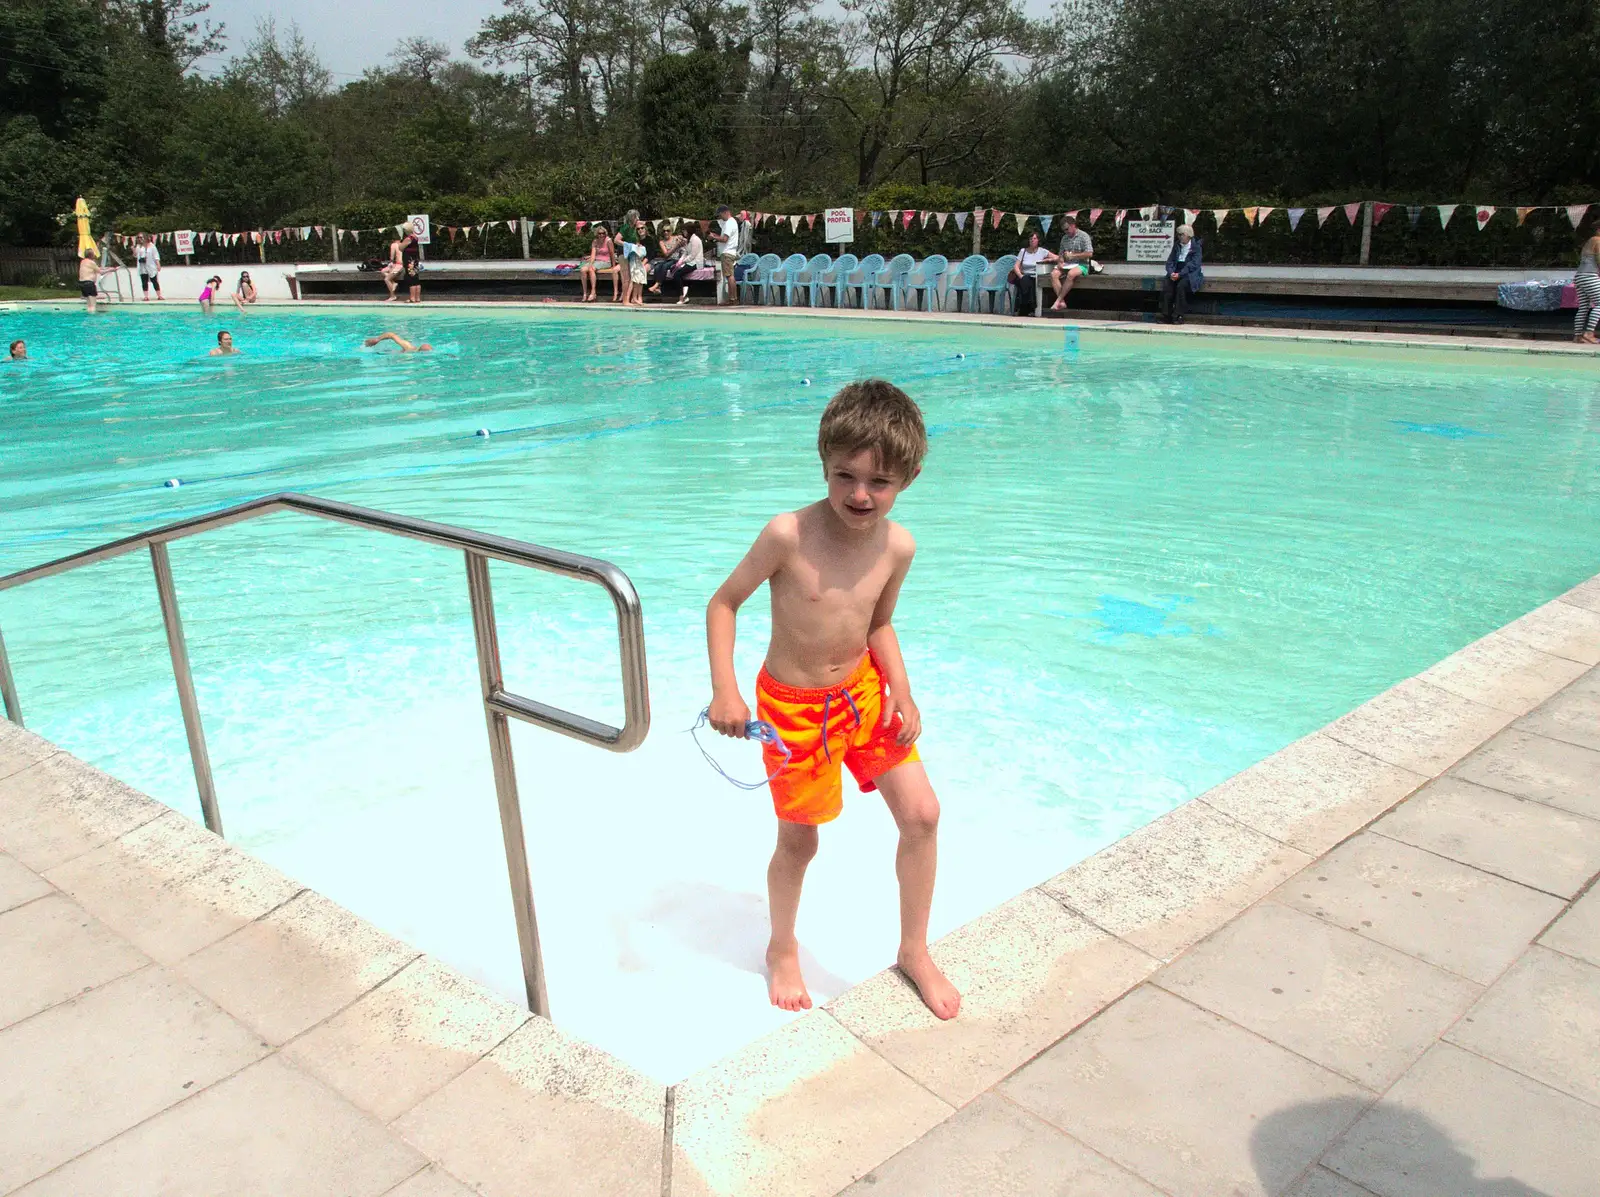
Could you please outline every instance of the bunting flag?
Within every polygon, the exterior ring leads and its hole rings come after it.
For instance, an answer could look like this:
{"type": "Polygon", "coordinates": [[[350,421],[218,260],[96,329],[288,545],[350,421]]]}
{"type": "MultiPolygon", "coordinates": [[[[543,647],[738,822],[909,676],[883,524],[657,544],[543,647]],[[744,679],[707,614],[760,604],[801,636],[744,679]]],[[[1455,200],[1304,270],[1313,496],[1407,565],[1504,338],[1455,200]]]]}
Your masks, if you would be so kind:
{"type": "Polygon", "coordinates": [[[1590,204],[1574,204],[1565,208],[1570,223],[1574,230],[1578,228],[1585,216],[1590,204]]]}
{"type": "Polygon", "coordinates": [[[816,219],[816,214],[806,214],[806,221],[808,229],[813,231],[816,219]]]}
{"type": "Polygon", "coordinates": [[[1155,218],[1157,208],[1156,205],[1149,205],[1139,209],[1141,218],[1147,222],[1155,218]]]}
{"type": "Polygon", "coordinates": [[[899,222],[901,214],[901,210],[888,210],[888,217],[891,227],[899,222]]]}
{"type": "Polygon", "coordinates": [[[1220,229],[1231,211],[1229,208],[1211,210],[1216,227],[1220,229]]]}
{"type": "Polygon", "coordinates": [[[911,210],[903,210],[901,214],[902,226],[905,229],[909,229],[916,215],[915,211],[911,210]]]}
{"type": "Polygon", "coordinates": [[[575,231],[581,233],[585,227],[589,222],[586,220],[578,220],[574,222],[575,231]]]}
{"type": "Polygon", "coordinates": [[[924,229],[927,228],[933,216],[932,211],[924,210],[920,212],[921,224],[924,229]]]}
{"type": "Polygon", "coordinates": [[[1201,210],[1195,209],[1184,209],[1184,222],[1192,227],[1201,213],[1201,210]]]}
{"type": "Polygon", "coordinates": [[[935,214],[938,227],[940,231],[944,230],[951,213],[947,212],[939,212],[935,214]]]}
{"type": "Polygon", "coordinates": [[[958,231],[964,232],[966,227],[969,214],[963,211],[954,213],[953,215],[958,231]]]}
{"type": "Polygon", "coordinates": [[[1394,204],[1378,201],[1374,201],[1373,206],[1373,226],[1376,227],[1382,220],[1389,210],[1393,208],[1394,204]]]}
{"type": "Polygon", "coordinates": [[[991,227],[997,229],[1002,218],[1005,214],[1002,210],[996,209],[990,209],[991,227]]]}
{"type": "Polygon", "coordinates": [[[1361,208],[1361,201],[1346,204],[1342,207],[1349,223],[1352,227],[1357,223],[1357,219],[1361,208]]]}
{"type": "Polygon", "coordinates": [[[972,214],[976,224],[980,227],[986,213],[985,209],[981,207],[974,207],[972,214]]]}
{"type": "Polygon", "coordinates": [[[1296,232],[1300,221],[1303,217],[1307,209],[1303,207],[1291,208],[1286,209],[1286,215],[1291,228],[1291,232],[1296,232]]]}
{"type": "Polygon", "coordinates": [[[1118,209],[1115,214],[1114,221],[1116,229],[1120,230],[1124,223],[1128,211],[1124,209],[1118,209]]]}
{"type": "Polygon", "coordinates": [[[790,224],[791,233],[797,232],[801,217],[798,215],[789,215],[788,220],[790,224]]]}
{"type": "Polygon", "coordinates": [[[350,230],[350,234],[353,242],[359,244],[359,232],[356,230],[350,230]]]}
{"type": "Polygon", "coordinates": [[[1054,219],[1053,215],[1047,214],[1038,217],[1044,235],[1048,236],[1051,227],[1054,219]]]}
{"type": "Polygon", "coordinates": [[[548,227],[551,222],[549,220],[546,220],[538,222],[538,229],[542,231],[548,227]]]}
{"type": "Polygon", "coordinates": [[[1100,208],[1091,208],[1089,212],[1089,224],[1091,227],[1096,224],[1104,209],[1100,208]]]}
{"type": "Polygon", "coordinates": [[[1259,211],[1259,207],[1244,207],[1242,210],[1243,215],[1249,225],[1254,226],[1256,223],[1257,215],[1259,211]]]}
{"type": "Polygon", "coordinates": [[[869,213],[871,227],[876,229],[884,215],[884,212],[880,210],[871,210],[869,213]]]}
{"type": "Polygon", "coordinates": [[[1496,210],[1495,206],[1478,206],[1475,213],[1479,231],[1481,232],[1487,224],[1492,218],[1496,210]]]}
{"type": "Polygon", "coordinates": [[[1410,228],[1415,229],[1418,227],[1423,209],[1423,205],[1407,205],[1407,215],[1410,228]]]}
{"type": "Polygon", "coordinates": [[[1519,228],[1524,224],[1527,217],[1532,211],[1537,210],[1533,207],[1522,207],[1520,206],[1516,208],[1517,224],[1519,228]]]}
{"type": "Polygon", "coordinates": [[[1460,205],[1456,204],[1450,204],[1448,205],[1437,205],[1437,209],[1441,225],[1441,229],[1446,229],[1454,213],[1460,205]]]}
{"type": "Polygon", "coordinates": [[[1016,225],[1018,234],[1021,234],[1029,218],[1028,214],[1014,213],[1014,218],[1016,225]]]}
{"type": "Polygon", "coordinates": [[[1263,225],[1271,213],[1277,209],[1274,207],[1258,207],[1257,226],[1263,225]]]}

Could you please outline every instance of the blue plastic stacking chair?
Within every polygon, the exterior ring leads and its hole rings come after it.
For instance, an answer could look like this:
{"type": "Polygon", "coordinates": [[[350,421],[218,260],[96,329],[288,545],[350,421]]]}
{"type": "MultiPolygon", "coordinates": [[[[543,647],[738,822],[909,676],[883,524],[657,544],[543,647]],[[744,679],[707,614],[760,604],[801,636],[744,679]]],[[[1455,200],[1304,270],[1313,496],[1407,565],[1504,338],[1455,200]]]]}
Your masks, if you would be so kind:
{"type": "Polygon", "coordinates": [[[749,288],[753,293],[753,302],[762,303],[768,281],[773,271],[782,265],[782,260],[778,255],[769,253],[759,257],[751,270],[740,283],[741,290],[740,295],[741,302],[745,302],[744,289],[749,288]]]}
{"type": "Polygon", "coordinates": [[[898,309],[898,305],[895,301],[903,284],[915,265],[915,260],[910,254],[900,254],[894,256],[879,273],[873,284],[874,300],[878,298],[877,292],[883,292],[886,304],[898,309]]]}
{"type": "Polygon", "coordinates": [[[763,286],[763,303],[771,305],[778,302],[777,295],[781,288],[783,295],[783,305],[788,306],[792,301],[799,273],[805,268],[807,261],[805,254],[795,253],[786,258],[775,268],[767,273],[763,286]]]}
{"type": "Polygon", "coordinates": [[[870,307],[870,297],[878,275],[885,265],[885,258],[880,254],[871,254],[860,261],[859,265],[842,280],[840,287],[841,308],[853,290],[859,293],[863,310],[870,307]]]}
{"type": "Polygon", "coordinates": [[[988,297],[988,311],[998,312],[1002,304],[1008,314],[1014,307],[1014,297],[1010,285],[1009,276],[1017,260],[1017,255],[1009,254],[996,259],[979,281],[979,293],[988,297]]]}
{"type": "Polygon", "coordinates": [[[831,295],[835,307],[843,307],[843,291],[847,277],[859,264],[859,260],[854,254],[843,254],[833,261],[832,267],[813,280],[811,302],[813,307],[820,306],[819,300],[824,294],[831,295]]]}
{"type": "Polygon", "coordinates": [[[813,307],[817,306],[818,285],[820,278],[833,266],[833,260],[828,254],[817,254],[812,257],[800,271],[796,271],[787,285],[786,306],[793,306],[797,292],[803,292],[807,295],[809,304],[813,307]]]}
{"type": "Polygon", "coordinates": [[[932,311],[939,306],[939,290],[941,281],[949,266],[947,257],[932,254],[897,282],[893,292],[894,310],[901,310],[903,302],[908,296],[915,302],[916,292],[923,294],[922,310],[932,311]]]}
{"type": "MultiPolygon", "coordinates": [[[[744,283],[759,261],[758,255],[747,253],[739,257],[735,262],[734,277],[734,283],[735,289],[744,283]]],[[[718,300],[720,304],[726,297],[725,292],[726,280],[719,267],[717,273],[718,300]]],[[[713,266],[719,265],[713,258],[713,266]]],[[[738,295],[737,289],[734,298],[738,295]]]]}
{"type": "Polygon", "coordinates": [[[980,299],[979,283],[990,264],[986,256],[977,253],[967,257],[952,270],[947,271],[945,297],[947,302],[951,297],[956,297],[956,310],[962,310],[961,296],[965,295],[965,310],[971,312],[976,310],[980,299]]]}

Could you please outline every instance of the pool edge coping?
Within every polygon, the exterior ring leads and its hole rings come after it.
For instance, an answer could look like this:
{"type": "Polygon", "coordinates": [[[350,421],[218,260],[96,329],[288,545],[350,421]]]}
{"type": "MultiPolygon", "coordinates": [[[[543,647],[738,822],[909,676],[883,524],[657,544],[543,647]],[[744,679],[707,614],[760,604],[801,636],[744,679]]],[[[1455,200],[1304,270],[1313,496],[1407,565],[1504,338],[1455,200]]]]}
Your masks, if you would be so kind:
{"type": "Polygon", "coordinates": [[[458,1142],[490,1097],[519,1117],[558,1106],[576,1141],[543,1144],[549,1166],[565,1170],[600,1157],[641,1170],[642,1192],[832,1194],[856,1179],[1143,982],[1148,975],[1224,925],[1600,662],[1599,573],[1056,875],[1021,892],[938,940],[934,955],[968,995],[962,1019],[938,1024],[892,967],[672,1085],[663,1085],[405,945],[175,812],[17,726],[0,720],[0,845],[110,923],[120,915],[108,906],[143,878],[179,906],[223,913],[204,942],[176,947],[133,941],[347,1098],[471,1183],[475,1156],[458,1142]],[[470,1009],[509,1032],[471,1046],[421,1037],[386,1046],[401,1057],[430,1060],[454,1052],[451,1075],[397,1112],[366,1078],[323,1067],[303,1045],[348,1024],[368,1004],[416,999],[426,1008],[470,1009]],[[230,984],[229,954],[254,941],[250,962],[293,971],[310,959],[351,991],[325,1016],[303,1027],[275,1027],[251,993],[304,985],[291,975],[270,986],[230,984]],[[55,774],[58,796],[20,813],[4,801],[33,775],[55,774]],[[112,859],[116,884],[100,893],[82,880],[87,863],[112,859]],[[397,999],[394,982],[420,965],[431,972],[425,989],[397,999]],[[352,941],[397,967],[368,968],[352,941]]]}

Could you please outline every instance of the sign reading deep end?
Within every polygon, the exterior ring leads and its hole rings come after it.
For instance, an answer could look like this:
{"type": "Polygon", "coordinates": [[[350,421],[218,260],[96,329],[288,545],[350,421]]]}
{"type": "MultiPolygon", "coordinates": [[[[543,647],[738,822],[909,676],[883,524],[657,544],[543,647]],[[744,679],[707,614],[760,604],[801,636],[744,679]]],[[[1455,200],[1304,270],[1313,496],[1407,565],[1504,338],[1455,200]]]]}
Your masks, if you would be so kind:
{"type": "Polygon", "coordinates": [[[1127,262],[1165,262],[1171,252],[1175,238],[1175,221],[1133,221],[1127,221],[1127,262]]]}
{"type": "Polygon", "coordinates": [[[852,243],[854,239],[853,208],[832,208],[825,211],[825,239],[827,243],[852,243]]]}

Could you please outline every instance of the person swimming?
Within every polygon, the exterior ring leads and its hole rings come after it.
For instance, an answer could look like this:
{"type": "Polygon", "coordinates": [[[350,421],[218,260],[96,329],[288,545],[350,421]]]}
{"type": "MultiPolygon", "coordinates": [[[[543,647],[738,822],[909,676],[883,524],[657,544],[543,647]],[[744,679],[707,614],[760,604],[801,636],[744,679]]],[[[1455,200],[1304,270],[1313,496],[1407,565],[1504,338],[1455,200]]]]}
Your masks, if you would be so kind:
{"type": "Polygon", "coordinates": [[[217,346],[209,351],[209,356],[225,356],[238,354],[240,351],[235,347],[230,333],[224,330],[217,333],[217,346]]]}
{"type": "Polygon", "coordinates": [[[434,348],[428,343],[414,344],[391,331],[387,331],[379,335],[367,338],[364,342],[364,347],[372,348],[386,341],[392,341],[399,346],[402,353],[430,352],[434,348]]]}

